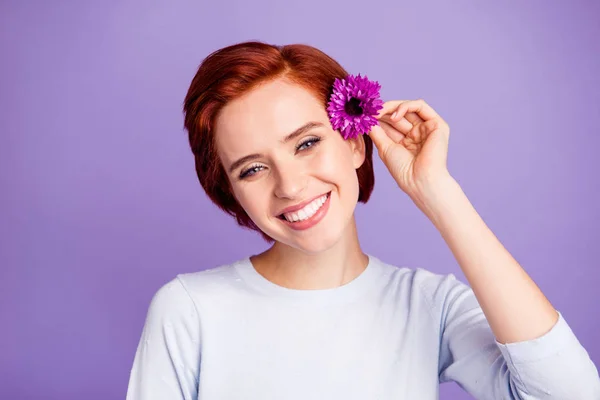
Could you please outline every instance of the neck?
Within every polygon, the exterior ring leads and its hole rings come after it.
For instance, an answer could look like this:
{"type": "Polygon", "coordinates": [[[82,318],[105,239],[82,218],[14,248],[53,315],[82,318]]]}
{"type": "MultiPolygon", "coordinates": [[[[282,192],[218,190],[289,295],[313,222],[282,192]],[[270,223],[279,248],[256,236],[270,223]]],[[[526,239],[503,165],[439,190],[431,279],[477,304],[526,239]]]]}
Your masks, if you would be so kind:
{"type": "Polygon", "coordinates": [[[292,289],[303,290],[314,290],[335,288],[346,284],[358,277],[366,268],[368,261],[367,255],[362,252],[358,239],[354,218],[341,238],[331,247],[317,253],[309,253],[276,241],[271,248],[260,254],[250,258],[256,270],[267,279],[280,286],[292,289]]]}

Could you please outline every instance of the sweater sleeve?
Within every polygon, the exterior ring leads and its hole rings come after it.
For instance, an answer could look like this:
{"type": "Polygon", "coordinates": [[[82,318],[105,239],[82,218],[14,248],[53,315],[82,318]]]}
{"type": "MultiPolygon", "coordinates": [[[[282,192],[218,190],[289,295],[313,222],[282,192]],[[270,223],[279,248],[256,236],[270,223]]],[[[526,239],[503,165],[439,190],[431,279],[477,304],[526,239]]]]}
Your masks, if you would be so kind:
{"type": "Polygon", "coordinates": [[[196,400],[198,395],[198,380],[200,365],[200,323],[198,313],[179,276],[160,288],[153,297],[148,310],[144,327],[139,341],[130,375],[126,399],[131,400],[174,399],[196,400]]]}
{"type": "Polygon", "coordinates": [[[437,283],[429,285],[430,306],[435,309],[433,315],[442,319],[436,321],[440,327],[440,342],[439,375],[440,382],[453,381],[478,399],[498,400],[503,399],[561,399],[600,400],[600,379],[596,368],[589,356],[572,331],[560,312],[558,321],[549,332],[535,339],[516,343],[500,344],[496,339],[471,288],[459,281],[451,274],[444,276],[438,275],[437,283]]]}

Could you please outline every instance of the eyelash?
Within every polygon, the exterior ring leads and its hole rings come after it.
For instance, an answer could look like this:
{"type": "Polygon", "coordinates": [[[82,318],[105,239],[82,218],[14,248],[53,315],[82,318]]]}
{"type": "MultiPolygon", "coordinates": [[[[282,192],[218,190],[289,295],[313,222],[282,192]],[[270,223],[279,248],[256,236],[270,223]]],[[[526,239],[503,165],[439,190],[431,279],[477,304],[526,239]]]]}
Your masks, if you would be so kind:
{"type": "MultiPolygon", "coordinates": [[[[299,151],[304,146],[309,143],[313,144],[306,148],[309,149],[313,147],[317,144],[317,143],[321,141],[321,137],[312,137],[314,138],[309,138],[298,144],[296,148],[296,152],[299,151]]],[[[263,166],[259,164],[255,164],[241,172],[239,178],[243,179],[249,176],[252,176],[251,172],[256,169],[263,167],[263,166]]]]}

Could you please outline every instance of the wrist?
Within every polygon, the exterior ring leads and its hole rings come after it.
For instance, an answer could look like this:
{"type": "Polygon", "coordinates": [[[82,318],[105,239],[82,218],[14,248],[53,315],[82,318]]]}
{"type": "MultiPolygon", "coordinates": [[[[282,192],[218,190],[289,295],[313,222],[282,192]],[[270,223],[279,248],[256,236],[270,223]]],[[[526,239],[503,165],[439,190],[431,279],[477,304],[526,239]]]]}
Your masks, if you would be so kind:
{"type": "Polygon", "coordinates": [[[462,189],[456,180],[448,173],[433,179],[430,179],[417,185],[418,187],[414,194],[410,197],[420,210],[437,226],[438,226],[443,216],[452,211],[452,209],[464,195],[462,189]]]}

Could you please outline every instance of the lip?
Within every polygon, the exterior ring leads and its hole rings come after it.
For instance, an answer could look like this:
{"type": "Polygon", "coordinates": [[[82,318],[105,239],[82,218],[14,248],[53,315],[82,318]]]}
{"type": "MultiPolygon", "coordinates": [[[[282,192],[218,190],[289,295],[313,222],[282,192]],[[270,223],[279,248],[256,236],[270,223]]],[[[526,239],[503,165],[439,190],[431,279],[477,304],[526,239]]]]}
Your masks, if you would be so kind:
{"type": "Polygon", "coordinates": [[[314,226],[320,222],[324,218],[328,211],[330,204],[331,196],[331,192],[327,192],[328,195],[326,200],[318,211],[314,215],[307,219],[302,221],[294,222],[290,222],[285,219],[279,219],[282,223],[286,225],[292,229],[299,231],[308,229],[314,226]]]}
{"type": "Polygon", "coordinates": [[[293,206],[288,207],[282,210],[278,213],[277,212],[276,216],[280,216],[283,214],[300,210],[313,201],[329,193],[328,191],[327,193],[323,193],[303,202],[293,206]]]}

